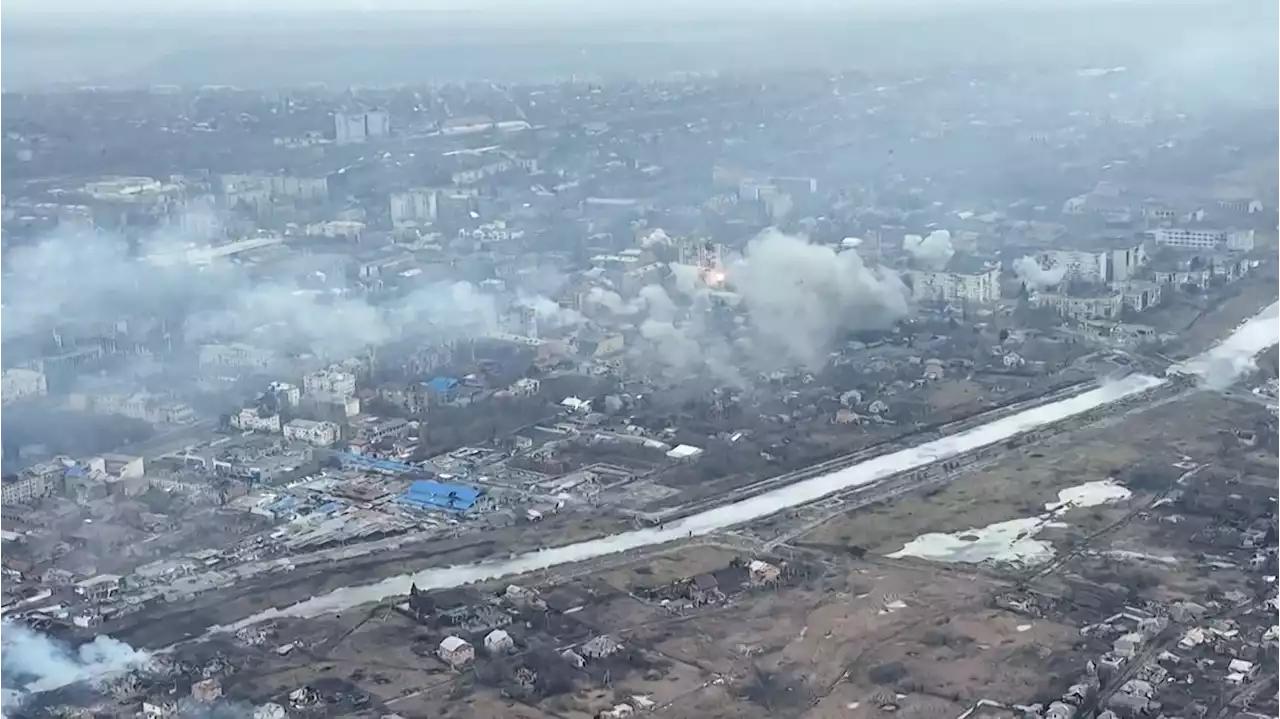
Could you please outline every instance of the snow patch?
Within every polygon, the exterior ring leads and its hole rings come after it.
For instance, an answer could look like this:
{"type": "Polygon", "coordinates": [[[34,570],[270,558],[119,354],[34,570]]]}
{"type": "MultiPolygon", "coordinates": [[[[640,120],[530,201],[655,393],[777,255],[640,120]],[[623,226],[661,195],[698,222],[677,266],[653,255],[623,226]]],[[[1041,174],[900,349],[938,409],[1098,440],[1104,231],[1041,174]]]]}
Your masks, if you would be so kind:
{"type": "Polygon", "coordinates": [[[1066,527],[1063,523],[1054,520],[1074,508],[1089,507],[1126,500],[1131,496],[1131,491],[1108,479],[1070,487],[1059,492],[1058,501],[1046,503],[1045,513],[1037,517],[1015,519],[953,533],[931,533],[915,538],[900,550],[887,556],[891,558],[912,557],[942,562],[975,564],[994,563],[1028,567],[1044,563],[1052,559],[1055,553],[1051,544],[1035,536],[1048,527],[1066,527]]]}

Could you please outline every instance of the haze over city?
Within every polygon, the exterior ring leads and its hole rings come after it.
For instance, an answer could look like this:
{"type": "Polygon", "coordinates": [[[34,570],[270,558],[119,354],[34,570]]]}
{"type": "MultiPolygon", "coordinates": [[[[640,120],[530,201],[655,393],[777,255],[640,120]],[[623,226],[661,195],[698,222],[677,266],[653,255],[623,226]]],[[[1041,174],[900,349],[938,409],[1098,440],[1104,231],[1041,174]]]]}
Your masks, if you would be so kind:
{"type": "Polygon", "coordinates": [[[3,6],[0,339],[2,477],[0,719],[63,717],[225,718],[751,718],[1252,719],[1276,715],[1280,352],[1278,5],[1258,0],[640,2],[343,0],[247,2],[13,0],[3,6]]]}

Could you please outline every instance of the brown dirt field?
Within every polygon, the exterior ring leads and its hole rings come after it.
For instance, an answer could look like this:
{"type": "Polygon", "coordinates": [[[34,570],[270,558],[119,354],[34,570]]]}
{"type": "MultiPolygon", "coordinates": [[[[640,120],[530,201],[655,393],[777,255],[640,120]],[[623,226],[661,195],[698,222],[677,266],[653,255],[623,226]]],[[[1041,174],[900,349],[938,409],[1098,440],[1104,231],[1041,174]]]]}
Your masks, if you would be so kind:
{"type": "Polygon", "coordinates": [[[730,561],[742,554],[730,550],[711,546],[700,545],[682,549],[677,552],[666,553],[650,556],[643,564],[631,565],[594,576],[625,592],[635,586],[660,586],[684,578],[726,567],[730,561]]]}
{"type": "Polygon", "coordinates": [[[837,687],[842,697],[850,694],[843,676],[852,670],[846,681],[857,686],[856,697],[835,704],[840,707],[852,701],[869,702],[886,688],[869,683],[864,675],[866,668],[893,661],[903,662],[916,693],[958,697],[961,712],[969,701],[983,697],[1021,699],[1038,690],[1050,666],[1062,660],[1077,635],[1077,629],[1045,620],[1030,621],[986,606],[993,586],[990,582],[928,569],[863,563],[841,577],[827,577],[819,587],[787,589],[693,619],[678,627],[640,633],[636,640],[649,642],[665,655],[682,659],[743,683],[756,668],[780,676],[801,677],[816,701],[813,716],[822,716],[833,700],[822,700],[829,690],[837,687]],[[948,638],[952,646],[929,646],[941,636],[948,638]],[[1016,631],[1023,624],[1032,624],[1028,631],[1016,631]],[[906,606],[887,607],[897,599],[906,606]]]}
{"type": "MultiPolygon", "coordinates": [[[[1171,602],[1186,599],[1203,601],[1212,587],[1238,587],[1248,585],[1249,575],[1246,569],[1212,568],[1203,563],[1203,555],[1208,552],[1229,556],[1243,567],[1253,552],[1237,548],[1212,548],[1192,543],[1191,538],[1198,528],[1217,522],[1213,517],[1193,516],[1175,524],[1160,520],[1181,513],[1175,508],[1166,506],[1138,516],[1097,544],[1090,553],[1074,558],[1065,564],[1062,571],[1100,582],[1125,583],[1142,574],[1144,583],[1153,584],[1145,594],[1158,601],[1171,602]]],[[[1246,475],[1238,486],[1242,489],[1259,482],[1266,482],[1261,488],[1275,497],[1275,480],[1246,475]]],[[[1222,487],[1223,494],[1232,492],[1232,488],[1222,487]]]]}
{"type": "Polygon", "coordinates": [[[666,719],[774,719],[777,715],[763,707],[740,700],[727,685],[714,685],[705,688],[687,697],[679,703],[663,710],[661,716],[666,719]]]}
{"type": "MultiPolygon", "coordinates": [[[[971,472],[940,488],[914,493],[835,517],[796,539],[796,543],[818,543],[860,547],[876,553],[892,553],[918,535],[929,532],[957,532],[1040,512],[1045,502],[1056,501],[1058,490],[1119,475],[1134,465],[1160,456],[1175,462],[1183,454],[1207,460],[1219,445],[1219,432],[1233,426],[1241,411],[1239,403],[1203,392],[1185,400],[1132,415],[1112,425],[1089,428],[1023,448],[986,467],[971,472]]],[[[1103,524],[1091,510],[1071,512],[1067,518],[1082,532],[1103,524]]]]}
{"type": "Polygon", "coordinates": [[[497,719],[549,719],[556,716],[537,708],[507,699],[490,690],[478,690],[463,699],[450,699],[451,688],[447,686],[395,702],[392,706],[395,712],[409,719],[497,719]]]}
{"type": "Polygon", "coordinates": [[[804,719],[883,719],[890,717],[912,719],[932,719],[936,717],[957,717],[969,707],[961,703],[923,694],[909,694],[899,700],[895,691],[861,686],[850,683],[843,683],[835,688],[831,693],[804,715],[804,719]],[[882,701],[893,701],[898,708],[892,713],[881,711],[882,701]]]}
{"type": "Polygon", "coordinates": [[[931,385],[927,400],[930,406],[936,409],[943,410],[953,409],[973,404],[988,394],[987,388],[975,381],[963,379],[948,379],[931,385]]]}

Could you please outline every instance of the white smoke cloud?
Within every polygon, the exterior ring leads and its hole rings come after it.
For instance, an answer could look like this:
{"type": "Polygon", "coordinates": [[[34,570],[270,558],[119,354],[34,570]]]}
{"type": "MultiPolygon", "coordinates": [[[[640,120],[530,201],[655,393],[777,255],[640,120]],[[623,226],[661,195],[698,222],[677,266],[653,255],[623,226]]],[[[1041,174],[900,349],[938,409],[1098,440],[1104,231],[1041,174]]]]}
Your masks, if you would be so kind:
{"type": "Polygon", "coordinates": [[[729,281],[741,296],[762,349],[807,366],[821,365],[840,333],[852,330],[888,327],[909,313],[909,290],[897,275],[887,269],[868,267],[855,251],[837,252],[828,247],[811,244],[804,239],[769,230],[750,242],[744,255],[731,263],[728,269],[729,281]]]}
{"type": "Polygon", "coordinates": [[[4,708],[6,712],[21,703],[27,696],[82,683],[95,684],[116,675],[145,668],[149,665],[151,656],[109,636],[100,636],[74,650],[67,645],[16,622],[5,621],[0,632],[0,675],[2,679],[4,708]]]}
{"type": "Polygon", "coordinates": [[[1026,285],[1028,289],[1037,290],[1055,286],[1061,283],[1066,276],[1066,267],[1043,268],[1037,260],[1030,256],[1024,256],[1012,262],[1012,268],[1017,278],[1026,285]]]}
{"type": "Polygon", "coordinates": [[[917,235],[905,235],[903,242],[903,249],[913,257],[917,263],[928,269],[943,269],[955,254],[950,232],[946,230],[937,230],[924,237],[917,235]]]}
{"type": "Polygon", "coordinates": [[[1185,362],[1170,368],[1171,372],[1198,376],[1201,384],[1208,389],[1219,391],[1228,389],[1239,380],[1257,369],[1257,356],[1267,349],[1280,343],[1280,303],[1273,303],[1245,322],[1227,338],[1207,351],[1185,362]]]}
{"type": "Polygon", "coordinates": [[[671,243],[671,239],[663,229],[659,228],[655,228],[644,236],[640,241],[640,245],[644,248],[649,248],[657,246],[669,246],[671,243]]]}
{"type": "MultiPolygon", "coordinates": [[[[307,353],[335,359],[348,357],[369,346],[404,338],[445,339],[488,332],[498,327],[499,312],[495,299],[467,283],[436,282],[409,289],[402,296],[375,304],[359,294],[330,284],[329,272],[305,261],[286,262],[274,268],[284,276],[261,277],[256,270],[227,260],[195,265],[184,261],[155,264],[138,256],[182,257],[193,248],[177,231],[165,230],[144,240],[139,250],[132,251],[125,239],[108,235],[54,233],[34,245],[16,248],[7,256],[3,289],[3,336],[6,341],[23,335],[45,335],[60,325],[113,327],[120,318],[146,316],[163,322],[170,333],[191,343],[242,342],[279,353],[307,353]]],[[[545,285],[554,279],[548,272],[535,276],[545,285]]]]}
{"type": "Polygon", "coordinates": [[[663,323],[670,323],[674,321],[679,311],[678,307],[665,290],[659,285],[647,285],[639,291],[639,299],[643,301],[650,319],[663,323]]]}
{"type": "Polygon", "coordinates": [[[598,287],[593,287],[588,291],[586,300],[588,304],[604,308],[617,315],[625,315],[634,314],[639,308],[628,303],[616,292],[598,287]]]}
{"type": "Polygon", "coordinates": [[[573,327],[582,323],[586,319],[579,311],[563,307],[558,303],[542,295],[529,295],[521,293],[517,298],[516,303],[520,306],[533,310],[539,323],[549,328],[573,327]]]}
{"type": "Polygon", "coordinates": [[[693,297],[701,290],[705,288],[701,276],[700,268],[691,265],[673,262],[668,264],[677,291],[686,297],[693,297]]]}

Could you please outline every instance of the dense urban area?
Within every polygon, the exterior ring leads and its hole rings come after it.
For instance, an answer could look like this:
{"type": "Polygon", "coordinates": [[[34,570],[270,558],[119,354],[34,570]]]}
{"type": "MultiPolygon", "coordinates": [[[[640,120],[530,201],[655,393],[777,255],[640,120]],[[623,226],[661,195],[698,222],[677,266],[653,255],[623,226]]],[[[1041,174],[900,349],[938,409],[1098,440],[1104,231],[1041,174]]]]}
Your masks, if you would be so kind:
{"type": "Polygon", "coordinates": [[[3,93],[3,714],[18,717],[438,718],[1156,719],[1257,719],[1277,716],[1280,593],[1277,586],[1278,214],[1276,82],[1243,91],[1231,54],[1204,55],[1197,80],[1178,81],[1163,60],[881,64],[872,69],[743,68],[624,78],[583,67],[562,79],[361,86],[104,85],[12,90],[3,93]]]}

